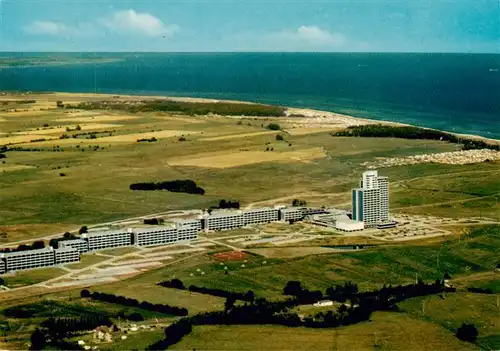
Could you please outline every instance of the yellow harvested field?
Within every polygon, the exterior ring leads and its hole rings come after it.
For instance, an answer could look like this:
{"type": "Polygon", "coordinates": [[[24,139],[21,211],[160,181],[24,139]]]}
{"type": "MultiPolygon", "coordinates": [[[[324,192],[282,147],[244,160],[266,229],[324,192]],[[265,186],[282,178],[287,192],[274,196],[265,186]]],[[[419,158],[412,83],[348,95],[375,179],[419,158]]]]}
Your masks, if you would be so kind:
{"type": "Polygon", "coordinates": [[[55,136],[46,135],[43,134],[39,135],[19,135],[7,137],[4,137],[0,138],[0,145],[4,145],[22,143],[26,143],[32,141],[30,140],[39,139],[53,139],[54,137],[55,136]]]}
{"type": "MultiPolygon", "coordinates": [[[[201,133],[199,132],[178,130],[163,130],[161,131],[145,133],[137,133],[100,138],[97,140],[104,142],[135,142],[139,139],[145,139],[154,137],[157,138],[167,138],[174,137],[178,136],[179,137],[183,135],[186,136],[201,133]]],[[[95,144],[95,138],[94,141],[95,144]]]]}
{"type": "Polygon", "coordinates": [[[37,146],[46,146],[55,144],[60,145],[91,144],[95,145],[100,144],[125,143],[135,143],[139,139],[148,139],[154,137],[158,139],[162,138],[179,137],[183,135],[186,136],[199,133],[199,132],[176,130],[162,130],[164,131],[141,133],[136,133],[123,135],[119,135],[107,137],[103,137],[94,139],[59,139],[46,142],[37,142],[30,145],[37,146]]]}
{"type": "Polygon", "coordinates": [[[298,151],[279,152],[275,151],[237,151],[217,153],[207,153],[192,155],[186,157],[172,158],[168,160],[169,165],[174,166],[190,166],[208,168],[228,168],[266,162],[309,162],[315,159],[320,159],[325,156],[321,148],[311,148],[298,151]]]}
{"type": "Polygon", "coordinates": [[[16,165],[0,164],[0,172],[4,172],[17,171],[31,168],[35,168],[36,167],[25,165],[16,165]]]}
{"type": "Polygon", "coordinates": [[[316,133],[329,132],[336,130],[341,130],[344,128],[340,127],[330,127],[320,128],[322,127],[308,128],[306,127],[302,128],[298,127],[300,128],[293,128],[285,130],[287,133],[293,136],[300,135],[312,134],[316,133]]]}
{"type": "Polygon", "coordinates": [[[49,113],[54,112],[56,111],[55,107],[54,109],[48,109],[44,110],[36,109],[32,109],[22,110],[17,112],[13,111],[3,112],[0,115],[3,117],[16,117],[31,116],[46,115],[49,113]]]}
{"type": "Polygon", "coordinates": [[[111,115],[101,115],[97,114],[89,115],[79,115],[73,114],[63,118],[57,119],[58,121],[67,122],[110,122],[121,121],[126,120],[135,119],[138,117],[134,116],[111,115]]]}
{"type": "MultiPolygon", "coordinates": [[[[50,128],[46,128],[38,130],[32,130],[19,132],[15,134],[22,135],[34,135],[38,136],[48,134],[58,134],[65,133],[67,127],[74,129],[77,125],[70,125],[66,126],[50,128]]],[[[121,127],[122,125],[115,124],[93,123],[87,124],[81,124],[80,126],[82,131],[88,130],[105,129],[121,127]]]]}
{"type": "Polygon", "coordinates": [[[270,134],[275,134],[279,132],[277,131],[262,131],[260,132],[254,132],[246,133],[234,134],[205,138],[204,138],[200,140],[209,141],[214,141],[232,139],[261,135],[270,134]]]}
{"type": "Polygon", "coordinates": [[[204,121],[199,118],[194,118],[174,116],[155,116],[156,118],[160,118],[163,120],[169,120],[187,123],[203,123],[204,121]]]}

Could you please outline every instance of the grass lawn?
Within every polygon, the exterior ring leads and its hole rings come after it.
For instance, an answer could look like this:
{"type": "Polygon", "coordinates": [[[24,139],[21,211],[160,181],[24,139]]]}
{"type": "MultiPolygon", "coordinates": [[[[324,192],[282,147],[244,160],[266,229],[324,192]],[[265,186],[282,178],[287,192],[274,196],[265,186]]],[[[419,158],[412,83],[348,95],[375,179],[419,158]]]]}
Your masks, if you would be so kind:
{"type": "Polygon", "coordinates": [[[193,332],[173,347],[176,349],[183,350],[201,349],[206,350],[347,350],[372,350],[376,349],[389,350],[472,350],[477,349],[456,339],[453,334],[438,325],[411,318],[402,314],[378,312],[374,314],[370,322],[361,323],[356,325],[331,329],[288,328],[279,326],[200,326],[194,327],[193,332]]]}
{"type": "Polygon", "coordinates": [[[66,266],[67,268],[72,269],[81,269],[104,261],[108,259],[109,258],[89,253],[85,253],[87,254],[80,255],[80,259],[81,259],[79,263],[70,264],[66,266]]]}
{"type": "Polygon", "coordinates": [[[442,298],[438,296],[432,296],[416,298],[403,302],[399,304],[400,310],[414,317],[439,324],[453,332],[464,322],[473,323],[478,329],[479,334],[478,336],[479,344],[485,343],[491,346],[491,350],[500,348],[500,308],[498,305],[498,295],[491,295],[467,293],[453,293],[445,294],[442,298]],[[424,311],[421,310],[424,305],[424,311]]]}
{"type": "Polygon", "coordinates": [[[140,301],[147,301],[153,303],[161,303],[180,307],[184,307],[188,309],[190,314],[198,313],[202,311],[223,309],[225,299],[215,297],[181,290],[164,288],[155,285],[156,281],[152,281],[150,273],[142,276],[124,281],[91,288],[90,290],[121,295],[130,298],[134,298],[140,301]]]}
{"type": "Polygon", "coordinates": [[[118,248],[105,250],[100,251],[100,253],[108,255],[117,256],[121,256],[126,254],[133,253],[138,251],[140,250],[134,247],[120,247],[122,248],[118,248]]]}
{"type": "Polygon", "coordinates": [[[4,276],[5,285],[10,288],[14,288],[22,286],[35,284],[66,274],[67,272],[59,268],[42,268],[38,269],[25,271],[18,271],[10,275],[4,276]]]}
{"type": "MultiPolygon", "coordinates": [[[[72,138],[47,142],[26,144],[21,146],[41,148],[42,151],[20,152],[8,152],[6,166],[31,166],[23,170],[4,172],[0,180],[0,216],[4,225],[35,224],[69,224],[61,231],[75,227],[174,209],[193,208],[205,208],[216,203],[222,198],[238,200],[243,206],[252,202],[290,196],[290,189],[306,198],[310,194],[321,195],[309,198],[317,204],[334,205],[349,201],[349,189],[357,184],[360,173],[366,168],[360,164],[372,158],[455,150],[457,145],[433,141],[374,138],[352,138],[332,137],[327,133],[287,136],[292,146],[275,140],[274,134],[258,134],[264,130],[259,121],[241,125],[231,118],[198,118],[168,119],[168,114],[140,113],[133,118],[117,120],[114,127],[103,124],[113,135],[120,136],[142,132],[181,130],[191,133],[183,143],[174,137],[160,137],[158,141],[150,143],[124,142],[106,142],[106,138],[86,139],[72,138]],[[265,152],[267,146],[275,148],[275,152],[298,152],[314,148],[322,148],[329,154],[328,158],[305,161],[294,159],[283,162],[267,162],[217,169],[192,166],[173,166],[168,161],[174,158],[195,157],[204,153],[231,153],[240,157],[247,149],[253,152],[265,152]],[[170,180],[175,179],[192,179],[207,191],[204,196],[179,193],[129,191],[129,185],[136,182],[170,180]],[[210,137],[241,134],[245,137],[217,140],[203,140],[210,137]],[[238,178],[238,186],[226,186],[238,178]],[[190,119],[199,123],[186,123],[190,119]]],[[[500,163],[491,162],[472,166],[420,165],[382,169],[381,174],[388,175],[391,182],[408,180],[407,189],[395,189],[392,207],[404,207],[426,203],[460,200],[469,195],[493,194],[498,182],[492,175],[500,171],[500,163]],[[419,180],[430,176],[434,177],[423,182],[419,180]],[[415,204],[414,198],[422,198],[415,204]],[[451,192],[456,188],[458,193],[451,192]]],[[[46,123],[53,127],[70,125],[70,122],[58,120],[72,118],[67,113],[55,111],[38,111],[36,116],[5,117],[2,126],[5,132],[40,128],[46,123]]],[[[483,209],[472,206],[467,208],[467,214],[479,214],[483,209]]],[[[15,238],[15,228],[7,229],[9,237],[15,238]]],[[[92,111],[109,117],[110,111],[92,111]]],[[[92,124],[100,124],[97,116],[92,124]]],[[[441,213],[438,207],[436,215],[441,213]]]]}

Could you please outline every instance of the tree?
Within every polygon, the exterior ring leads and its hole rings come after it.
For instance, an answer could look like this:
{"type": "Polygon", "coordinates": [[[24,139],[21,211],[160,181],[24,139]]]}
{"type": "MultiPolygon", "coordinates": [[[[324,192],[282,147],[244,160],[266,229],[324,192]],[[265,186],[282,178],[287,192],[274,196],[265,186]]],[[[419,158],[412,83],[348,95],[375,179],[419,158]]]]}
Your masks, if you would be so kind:
{"type": "Polygon", "coordinates": [[[232,309],[233,308],[236,301],[236,299],[232,296],[231,296],[227,298],[225,302],[225,311],[228,311],[232,309]]]}
{"type": "Polygon", "coordinates": [[[56,103],[56,106],[59,108],[63,108],[64,106],[63,102],[62,100],[58,100],[56,103]]]}
{"type": "Polygon", "coordinates": [[[45,247],[45,244],[43,240],[41,240],[37,241],[33,242],[33,243],[31,247],[33,250],[36,249],[41,249],[45,247]]]}
{"type": "Polygon", "coordinates": [[[471,342],[471,343],[476,341],[478,335],[478,331],[474,324],[463,323],[457,330],[456,333],[456,337],[462,341],[471,342]]]}
{"type": "Polygon", "coordinates": [[[70,239],[74,238],[73,234],[70,233],[70,232],[66,232],[63,234],[63,238],[66,239],[70,239]]]}
{"type": "Polygon", "coordinates": [[[292,202],[292,206],[307,206],[307,202],[305,200],[295,199],[292,202]]]}
{"type": "Polygon", "coordinates": [[[81,234],[88,233],[88,229],[87,226],[82,226],[79,230],[79,234],[81,234]]]}
{"type": "Polygon", "coordinates": [[[44,334],[37,328],[31,335],[30,339],[31,343],[31,345],[30,349],[33,350],[42,350],[46,345],[46,339],[44,334]]]}
{"type": "Polygon", "coordinates": [[[280,141],[284,140],[283,136],[279,134],[276,135],[276,140],[279,141],[280,141]]]}
{"type": "Polygon", "coordinates": [[[280,130],[281,128],[279,124],[275,123],[271,123],[267,125],[266,128],[270,130],[280,130]]]}
{"type": "Polygon", "coordinates": [[[180,279],[175,278],[171,280],[171,287],[178,289],[185,289],[185,287],[183,283],[180,279]]]}
{"type": "Polygon", "coordinates": [[[5,285],[5,283],[4,279],[0,278],[0,285],[5,285]]]}
{"type": "Polygon", "coordinates": [[[89,290],[85,289],[83,289],[82,291],[81,289],[80,296],[83,298],[87,298],[91,296],[91,294],[89,290]]]}
{"type": "Polygon", "coordinates": [[[447,272],[446,271],[443,277],[444,280],[448,280],[452,278],[451,277],[449,273],[447,272]]]}
{"type": "Polygon", "coordinates": [[[295,296],[299,295],[302,291],[301,283],[298,281],[288,281],[283,291],[284,295],[291,295],[295,296]]]}
{"type": "Polygon", "coordinates": [[[128,320],[135,321],[144,321],[144,317],[139,312],[135,312],[131,314],[127,317],[128,320]]]}

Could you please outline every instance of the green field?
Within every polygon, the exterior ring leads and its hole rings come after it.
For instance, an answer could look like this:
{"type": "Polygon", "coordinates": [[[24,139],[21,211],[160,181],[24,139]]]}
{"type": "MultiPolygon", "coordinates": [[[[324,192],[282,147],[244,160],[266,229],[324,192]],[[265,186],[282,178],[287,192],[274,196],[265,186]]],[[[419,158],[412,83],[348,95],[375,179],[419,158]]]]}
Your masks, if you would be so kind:
{"type": "Polygon", "coordinates": [[[437,325],[411,318],[402,314],[378,312],[374,314],[370,322],[361,323],[357,325],[330,329],[291,328],[276,326],[207,326],[195,327],[193,333],[186,337],[179,343],[175,345],[175,349],[184,350],[200,349],[207,350],[320,350],[388,350],[473,350],[477,348],[459,341],[451,333],[437,325]]]}
{"type": "Polygon", "coordinates": [[[129,287],[140,282],[155,282],[176,277],[181,279],[186,286],[195,285],[239,291],[253,290],[257,295],[268,296],[279,296],[285,283],[290,280],[300,280],[306,288],[324,290],[333,284],[349,281],[357,282],[364,289],[379,287],[384,284],[404,284],[414,282],[416,276],[425,280],[441,279],[446,271],[454,278],[477,272],[485,272],[494,270],[498,261],[497,249],[500,247],[499,226],[492,226],[485,229],[479,229],[472,234],[462,237],[460,241],[456,238],[432,244],[396,245],[381,246],[363,251],[356,252],[314,255],[290,259],[267,259],[257,256],[249,257],[244,269],[240,266],[242,262],[226,262],[229,274],[225,276],[223,267],[218,261],[206,256],[200,256],[173,266],[162,268],[130,281],[129,287]],[[197,274],[197,269],[204,271],[205,275],[197,274]]]}
{"type": "MultiPolygon", "coordinates": [[[[16,226],[24,224],[67,224],[72,227],[175,209],[209,207],[222,198],[238,199],[243,205],[258,201],[290,196],[290,188],[297,196],[320,195],[309,198],[315,203],[343,207],[349,207],[349,189],[357,184],[357,179],[364,168],[361,164],[374,158],[456,150],[458,145],[435,141],[376,138],[351,138],[333,137],[326,133],[286,136],[287,142],[276,141],[273,134],[257,134],[227,139],[223,136],[262,132],[267,122],[260,120],[239,124],[233,119],[221,117],[213,118],[184,116],[180,117],[166,113],[137,113],[93,111],[98,115],[88,122],[100,126],[99,118],[108,118],[101,129],[110,130],[117,136],[140,132],[179,130],[189,137],[182,143],[176,137],[159,137],[157,142],[147,143],[106,141],[100,137],[91,140],[76,138],[35,143],[26,142],[17,146],[36,148],[43,151],[8,152],[5,166],[14,165],[30,168],[13,171],[4,171],[0,180],[0,215],[4,225],[14,225],[8,229],[13,232],[16,226]],[[232,156],[249,151],[265,151],[266,143],[275,149],[274,153],[322,148],[329,157],[305,162],[291,160],[255,163],[231,167],[213,169],[209,167],[173,166],[168,164],[173,158],[195,157],[207,152],[232,156]],[[205,196],[178,193],[129,191],[130,183],[190,178],[206,190],[205,196]],[[238,186],[226,186],[238,178],[238,186]],[[217,140],[203,140],[209,137],[223,137],[217,140]]],[[[500,180],[492,175],[500,171],[500,163],[491,162],[482,164],[457,166],[429,164],[382,169],[381,173],[390,177],[392,189],[391,206],[401,211],[420,213],[431,212],[436,215],[460,216],[462,212],[470,216],[488,216],[497,218],[500,211],[497,197],[482,198],[498,194],[500,187],[500,180]],[[415,207],[434,203],[433,207],[415,207]],[[471,199],[463,203],[452,202],[471,199]]],[[[25,112],[19,116],[0,112],[2,119],[2,131],[6,133],[41,128],[43,124],[49,124],[47,135],[58,138],[63,132],[52,132],[50,128],[76,125],[65,119],[91,118],[95,117],[74,117],[63,110],[54,108],[57,95],[49,94],[44,98],[52,110],[25,112]]],[[[248,156],[248,162],[260,162],[253,156],[248,156]]],[[[75,97],[71,100],[86,101],[75,97]]]]}
{"type": "Polygon", "coordinates": [[[58,277],[66,273],[65,271],[59,268],[39,268],[39,269],[24,271],[19,271],[15,272],[3,277],[6,287],[13,288],[40,283],[46,280],[58,277]]]}
{"type": "MultiPolygon", "coordinates": [[[[7,232],[7,242],[38,237],[77,229],[81,226],[179,209],[208,208],[223,199],[238,200],[242,206],[272,203],[291,203],[294,198],[307,200],[310,205],[346,208],[351,206],[350,189],[357,186],[365,163],[380,157],[393,157],[458,150],[458,145],[438,141],[379,138],[332,137],[327,131],[308,134],[280,132],[286,141],[276,141],[276,133],[266,129],[266,124],[277,121],[284,130],[290,127],[278,118],[237,120],[221,116],[197,116],[168,112],[140,112],[103,110],[71,111],[56,108],[56,100],[74,104],[89,101],[97,101],[98,97],[64,94],[32,95],[38,102],[9,104],[0,110],[0,145],[16,142],[13,146],[32,151],[8,151],[0,167],[0,232],[7,232]],[[163,191],[130,191],[131,183],[175,180],[192,179],[207,192],[203,196],[163,191]],[[151,135],[158,139],[154,142],[136,142],[151,135]]],[[[252,289],[259,297],[282,298],[282,287],[290,280],[300,280],[305,288],[323,290],[333,285],[352,280],[363,290],[382,286],[412,283],[417,278],[428,280],[441,279],[446,272],[463,292],[468,287],[491,288],[497,295],[457,293],[409,300],[401,304],[399,312],[375,313],[371,321],[352,326],[326,330],[269,326],[198,326],[175,349],[310,349],[445,350],[476,349],[474,345],[461,343],[454,336],[454,330],[466,320],[475,323],[480,331],[479,345],[499,348],[498,295],[500,288],[495,271],[500,244],[499,225],[476,229],[472,234],[428,239],[412,242],[385,242],[372,237],[349,237],[337,233],[307,244],[313,246],[364,243],[377,243],[376,247],[354,252],[316,254],[313,249],[303,257],[249,255],[243,268],[240,262],[221,262],[210,255],[221,246],[206,254],[182,255],[185,260],[120,281],[89,287],[93,291],[105,292],[136,299],[188,308],[191,313],[224,309],[224,298],[160,287],[156,283],[178,277],[186,284],[242,292],[252,289]],[[420,310],[425,299],[425,313],[420,310]]],[[[380,174],[389,176],[391,211],[395,212],[456,218],[482,217],[500,221],[500,161],[469,165],[422,164],[379,169],[380,174]]],[[[120,312],[132,313],[135,309],[79,298],[80,288],[57,291],[40,289],[3,292],[1,309],[8,306],[30,307],[37,311],[31,318],[0,318],[0,322],[10,322],[13,332],[6,344],[11,348],[26,349],[30,332],[48,315],[76,315],[92,311],[116,316],[120,312]]],[[[68,273],[58,267],[17,273],[4,278],[9,288],[33,284],[68,273]]],[[[99,346],[104,350],[141,349],[162,337],[162,330],[129,334],[129,339],[99,346]]],[[[272,224],[258,229],[269,234],[307,230],[305,225],[272,224]]],[[[101,262],[105,257],[85,254],[80,263],[69,265],[70,269],[81,269],[101,262]]],[[[167,323],[174,319],[140,310],[150,324],[158,318],[167,323]]],[[[252,228],[212,234],[208,237],[256,233],[252,228]]],[[[101,252],[115,256],[132,253],[135,249],[122,248],[101,252]]],[[[459,234],[463,228],[458,225],[451,230],[459,234]]]]}
{"type": "Polygon", "coordinates": [[[401,311],[409,314],[413,317],[438,324],[447,329],[454,331],[463,323],[473,323],[478,329],[478,344],[487,349],[500,349],[500,306],[498,303],[499,295],[492,295],[465,293],[455,293],[453,294],[447,294],[442,298],[438,296],[432,296],[412,299],[404,302],[399,305],[401,311]]]}

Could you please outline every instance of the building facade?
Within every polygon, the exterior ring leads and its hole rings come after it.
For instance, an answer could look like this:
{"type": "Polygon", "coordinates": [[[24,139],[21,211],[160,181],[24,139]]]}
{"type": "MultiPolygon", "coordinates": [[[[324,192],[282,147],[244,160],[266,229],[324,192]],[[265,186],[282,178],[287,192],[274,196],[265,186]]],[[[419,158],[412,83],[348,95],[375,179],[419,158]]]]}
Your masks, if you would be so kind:
{"type": "Polygon", "coordinates": [[[172,227],[165,226],[161,226],[157,228],[138,229],[134,229],[133,236],[134,234],[134,244],[141,246],[147,246],[162,245],[174,243],[178,241],[178,232],[176,228],[172,227]]]}
{"type": "Polygon", "coordinates": [[[263,223],[267,223],[279,220],[279,210],[276,208],[259,208],[253,209],[243,211],[243,221],[245,225],[263,223]]]}
{"type": "Polygon", "coordinates": [[[92,251],[104,249],[117,247],[128,246],[132,245],[132,234],[131,230],[118,230],[114,231],[109,231],[93,233],[86,233],[81,235],[82,239],[88,241],[89,251],[92,251]]]}
{"type": "Polygon", "coordinates": [[[213,231],[226,230],[243,227],[244,225],[244,221],[242,211],[231,212],[227,212],[223,211],[225,212],[220,212],[203,217],[204,222],[204,226],[205,230],[209,231],[213,231]]]}
{"type": "Polygon", "coordinates": [[[64,264],[78,262],[80,261],[80,253],[78,249],[72,247],[68,247],[66,248],[62,248],[54,249],[55,261],[55,265],[64,264]]]}
{"type": "Polygon", "coordinates": [[[283,221],[288,221],[292,220],[294,221],[303,220],[305,215],[304,214],[303,208],[299,207],[291,207],[289,208],[280,209],[279,212],[279,219],[283,221]]]}
{"type": "Polygon", "coordinates": [[[5,261],[5,271],[13,271],[37,268],[51,266],[55,265],[55,257],[54,250],[51,246],[46,248],[14,252],[4,253],[0,254],[0,260],[5,261]]]}
{"type": "Polygon", "coordinates": [[[360,188],[352,189],[352,220],[363,222],[366,227],[373,227],[381,223],[389,222],[389,187],[387,177],[379,177],[377,171],[364,171],[360,184],[360,188]]]}

